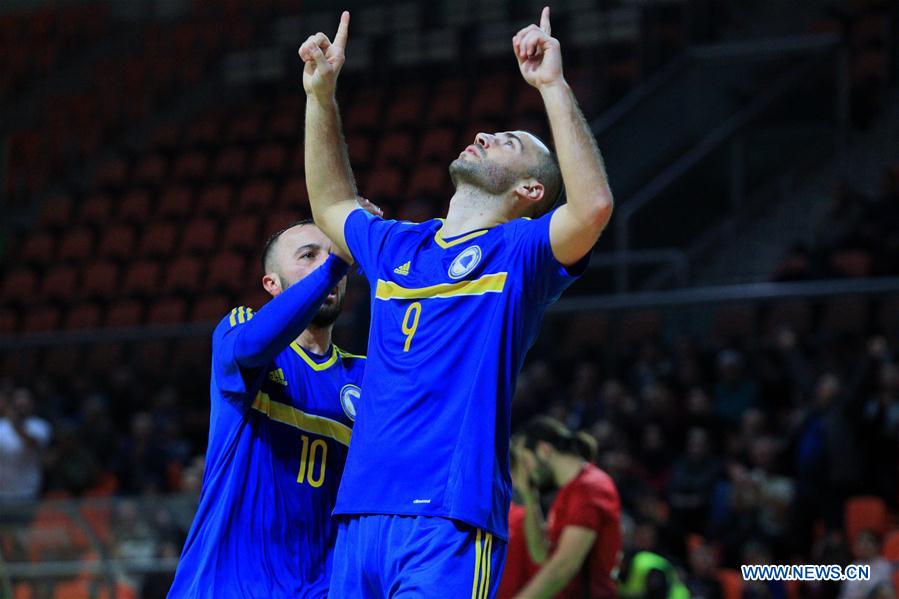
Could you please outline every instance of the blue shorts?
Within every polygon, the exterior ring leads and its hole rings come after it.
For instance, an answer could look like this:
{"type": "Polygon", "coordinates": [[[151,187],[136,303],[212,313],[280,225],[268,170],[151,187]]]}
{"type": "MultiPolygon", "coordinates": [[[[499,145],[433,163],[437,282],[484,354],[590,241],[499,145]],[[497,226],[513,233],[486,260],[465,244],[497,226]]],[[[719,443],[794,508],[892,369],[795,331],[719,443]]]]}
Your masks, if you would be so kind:
{"type": "Polygon", "coordinates": [[[506,542],[491,534],[456,521],[439,517],[384,515],[363,515],[341,517],[334,554],[329,599],[492,599],[498,590],[506,552],[506,542]]]}

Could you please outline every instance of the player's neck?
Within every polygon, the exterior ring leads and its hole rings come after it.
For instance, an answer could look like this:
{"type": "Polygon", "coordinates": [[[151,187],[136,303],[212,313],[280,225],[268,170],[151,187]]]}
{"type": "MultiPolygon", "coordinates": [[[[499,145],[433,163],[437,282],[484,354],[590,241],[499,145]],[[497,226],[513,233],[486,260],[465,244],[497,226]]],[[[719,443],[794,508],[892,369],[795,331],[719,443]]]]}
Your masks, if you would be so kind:
{"type": "Polygon", "coordinates": [[[476,230],[494,227],[508,221],[512,217],[503,210],[504,203],[502,198],[488,194],[480,189],[466,185],[459,185],[451,199],[449,208],[441,233],[442,237],[453,237],[476,230]]]}
{"type": "Polygon", "coordinates": [[[320,327],[313,325],[309,325],[300,335],[295,341],[304,349],[319,355],[324,355],[331,346],[332,326],[320,327]]]}
{"type": "Polygon", "coordinates": [[[580,474],[585,462],[581,457],[577,456],[563,454],[558,456],[556,463],[553,466],[553,473],[557,486],[561,488],[569,483],[580,474]]]}

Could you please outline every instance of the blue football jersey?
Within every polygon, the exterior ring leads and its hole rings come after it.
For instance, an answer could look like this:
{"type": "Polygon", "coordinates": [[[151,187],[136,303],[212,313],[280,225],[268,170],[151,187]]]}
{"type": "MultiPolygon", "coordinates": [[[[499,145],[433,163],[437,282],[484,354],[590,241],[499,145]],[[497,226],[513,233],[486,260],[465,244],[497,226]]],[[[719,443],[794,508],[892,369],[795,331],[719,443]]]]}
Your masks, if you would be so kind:
{"type": "Polygon", "coordinates": [[[326,356],[313,355],[294,342],[265,367],[248,371],[239,367],[234,358],[234,333],[254,316],[252,310],[240,306],[218,325],[213,335],[210,428],[205,470],[198,510],[188,534],[169,597],[326,597],[331,573],[331,556],[338,528],[331,517],[347,453],[364,370],[365,358],[346,353],[334,346],[326,356]]]}
{"type": "Polygon", "coordinates": [[[362,387],[367,401],[358,407],[359,413],[334,514],[386,514],[439,516],[459,520],[507,539],[511,483],[509,474],[510,406],[517,378],[527,352],[535,340],[545,310],[585,268],[588,258],[567,269],[553,257],[549,239],[550,214],[536,220],[522,219],[448,239],[441,236],[441,219],[419,224],[380,219],[358,209],[347,218],[344,231],[348,247],[371,285],[371,322],[367,366],[362,387]]]}

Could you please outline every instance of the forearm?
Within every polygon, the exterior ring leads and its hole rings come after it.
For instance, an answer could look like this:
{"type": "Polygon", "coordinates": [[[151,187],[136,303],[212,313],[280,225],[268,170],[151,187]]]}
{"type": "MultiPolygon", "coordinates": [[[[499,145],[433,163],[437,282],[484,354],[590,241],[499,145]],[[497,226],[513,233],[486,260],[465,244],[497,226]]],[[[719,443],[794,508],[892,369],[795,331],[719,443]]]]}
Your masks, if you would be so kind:
{"type": "Polygon", "coordinates": [[[573,564],[568,560],[561,560],[554,557],[550,558],[523,590],[516,596],[520,599],[540,599],[553,597],[567,586],[577,573],[580,568],[580,564],[573,564]]]}
{"type": "Polygon", "coordinates": [[[253,317],[234,334],[240,335],[234,345],[235,359],[241,367],[252,368],[261,366],[269,362],[289,345],[308,325],[319,309],[327,295],[347,272],[347,264],[335,256],[330,256],[325,263],[301,280],[290,286],[260,309],[253,317]]]}
{"type": "Polygon", "coordinates": [[[579,219],[604,227],[608,221],[613,207],[613,199],[602,157],[591,130],[579,108],[575,96],[566,81],[562,80],[556,84],[541,86],[540,91],[543,98],[552,133],[566,194],[568,207],[579,219]]]}
{"type": "Polygon", "coordinates": [[[332,97],[325,99],[311,94],[307,95],[304,150],[305,176],[313,217],[319,227],[335,242],[346,250],[342,227],[347,213],[356,207],[356,189],[350,165],[345,141],[342,134],[337,101],[332,97]]]}
{"type": "Polygon", "coordinates": [[[524,522],[524,527],[526,544],[532,561],[537,564],[541,564],[545,562],[548,556],[549,544],[545,534],[545,525],[541,508],[535,493],[523,493],[524,504],[526,511],[524,522]]]}

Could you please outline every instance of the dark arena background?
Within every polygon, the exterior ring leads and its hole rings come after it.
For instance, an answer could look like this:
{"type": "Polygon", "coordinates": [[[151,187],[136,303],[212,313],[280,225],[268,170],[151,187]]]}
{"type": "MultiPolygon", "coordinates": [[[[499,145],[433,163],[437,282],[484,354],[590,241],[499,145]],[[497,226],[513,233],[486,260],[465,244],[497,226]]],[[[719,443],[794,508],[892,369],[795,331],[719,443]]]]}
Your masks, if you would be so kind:
{"type": "MultiPolygon", "coordinates": [[[[617,208],[586,273],[549,311],[517,385],[512,431],[541,413],[594,436],[598,463],[619,486],[625,551],[649,550],[669,560],[694,597],[887,599],[899,590],[899,6],[890,0],[554,0],[552,34],[561,41],[566,74],[604,155],[617,208]],[[865,596],[852,595],[838,583],[751,583],[741,580],[740,564],[873,564],[879,554],[892,565],[892,582],[865,596]]],[[[269,234],[310,213],[303,170],[303,92],[297,47],[316,30],[333,35],[342,8],[352,10],[351,34],[337,95],[360,193],[382,207],[387,217],[420,221],[444,215],[452,190],[446,166],[481,131],[525,129],[550,138],[541,99],[517,72],[510,37],[539,16],[542,0],[317,1],[313,0],[2,0],[0,15],[0,597],[17,599],[164,598],[197,504],[209,426],[210,331],[234,306],[265,304],[258,255],[269,234]],[[27,450],[14,450],[22,421],[34,423],[27,450]],[[30,480],[29,497],[15,495],[30,480]]],[[[364,354],[369,322],[368,287],[355,273],[334,336],[342,348],[364,354]]]]}

